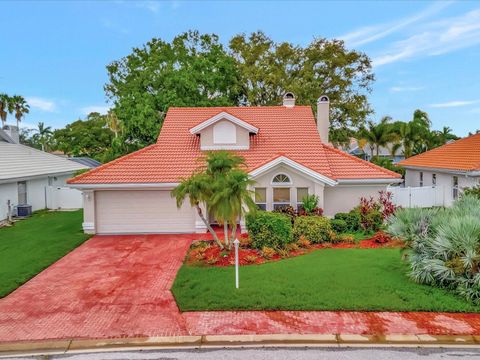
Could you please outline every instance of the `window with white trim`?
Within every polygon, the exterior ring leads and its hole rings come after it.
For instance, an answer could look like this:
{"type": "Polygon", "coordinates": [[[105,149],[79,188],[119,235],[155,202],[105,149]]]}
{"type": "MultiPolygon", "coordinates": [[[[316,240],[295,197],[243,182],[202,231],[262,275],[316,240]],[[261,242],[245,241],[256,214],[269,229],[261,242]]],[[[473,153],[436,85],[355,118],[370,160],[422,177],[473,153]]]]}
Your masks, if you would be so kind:
{"type": "Polygon", "coordinates": [[[422,187],[423,187],[423,172],[420,172],[419,175],[419,186],[422,187]]]}
{"type": "Polygon", "coordinates": [[[452,191],[453,189],[452,195],[454,200],[457,200],[458,198],[459,189],[458,182],[458,176],[453,176],[453,184],[452,191]]]}
{"type": "Polygon", "coordinates": [[[260,210],[266,210],[266,188],[255,188],[255,203],[260,210]]]}
{"type": "Polygon", "coordinates": [[[272,184],[275,184],[280,185],[284,184],[286,185],[291,184],[291,181],[289,177],[285,174],[281,173],[274,176],[272,180],[272,184]]]}
{"type": "Polygon", "coordinates": [[[274,210],[284,206],[288,206],[291,204],[290,201],[290,188],[288,187],[277,187],[273,188],[273,206],[274,210]]]}
{"type": "Polygon", "coordinates": [[[303,203],[303,198],[307,196],[308,196],[308,188],[297,188],[297,211],[299,211],[303,209],[302,205],[303,203]]]}

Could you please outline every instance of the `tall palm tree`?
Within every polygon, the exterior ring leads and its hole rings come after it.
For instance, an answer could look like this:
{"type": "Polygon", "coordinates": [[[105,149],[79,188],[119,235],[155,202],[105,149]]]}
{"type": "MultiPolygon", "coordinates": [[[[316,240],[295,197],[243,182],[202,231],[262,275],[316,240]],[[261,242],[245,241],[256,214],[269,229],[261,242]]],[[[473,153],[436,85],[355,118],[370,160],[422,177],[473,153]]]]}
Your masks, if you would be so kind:
{"type": "Polygon", "coordinates": [[[24,98],[24,97],[18,95],[14,95],[10,100],[9,104],[10,108],[14,113],[17,123],[17,127],[19,127],[19,123],[21,122],[23,116],[29,112],[30,107],[24,98]]]}
{"type": "Polygon", "coordinates": [[[177,207],[180,208],[188,197],[191,206],[195,208],[199,216],[206,226],[208,230],[212,235],[215,241],[222,250],[223,246],[216,233],[212,228],[206,218],[200,205],[202,203],[208,203],[212,195],[212,185],[211,178],[207,175],[203,173],[197,173],[186,179],[183,179],[177,187],[173,189],[171,194],[176,200],[177,207]]]}
{"type": "Polygon", "coordinates": [[[50,126],[44,126],[46,125],[42,122],[39,122],[38,125],[37,134],[38,132],[40,143],[41,143],[42,151],[45,151],[47,141],[48,141],[50,136],[52,135],[52,131],[50,126]]]}
{"type": "Polygon", "coordinates": [[[11,98],[6,94],[5,93],[1,93],[0,96],[0,118],[2,122],[2,128],[6,125],[6,121],[8,112],[10,112],[9,109],[9,103],[11,102],[11,98]]]}

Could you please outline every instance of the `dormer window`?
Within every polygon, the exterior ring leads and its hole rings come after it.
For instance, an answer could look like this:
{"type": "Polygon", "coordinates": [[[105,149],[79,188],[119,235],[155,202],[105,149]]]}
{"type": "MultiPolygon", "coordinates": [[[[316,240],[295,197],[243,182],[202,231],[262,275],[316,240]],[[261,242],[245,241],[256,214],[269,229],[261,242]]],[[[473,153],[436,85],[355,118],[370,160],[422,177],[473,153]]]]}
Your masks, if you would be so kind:
{"type": "Polygon", "coordinates": [[[226,112],[221,112],[216,115],[203,121],[196,126],[190,129],[190,134],[200,136],[200,150],[248,150],[250,147],[250,134],[257,134],[259,129],[245,121],[226,112]]]}
{"type": "Polygon", "coordinates": [[[222,121],[217,123],[213,126],[213,144],[236,144],[237,140],[237,131],[236,127],[232,122],[226,121],[222,121]]]}

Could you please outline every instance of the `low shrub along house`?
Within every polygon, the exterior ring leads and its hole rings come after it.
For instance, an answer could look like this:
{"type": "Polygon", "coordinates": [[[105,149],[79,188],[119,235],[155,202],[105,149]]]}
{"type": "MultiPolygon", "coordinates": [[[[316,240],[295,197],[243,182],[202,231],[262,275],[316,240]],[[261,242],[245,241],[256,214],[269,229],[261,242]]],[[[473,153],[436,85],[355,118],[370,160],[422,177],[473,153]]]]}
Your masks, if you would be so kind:
{"type": "MultiPolygon", "coordinates": [[[[313,194],[318,197],[318,207],[323,208],[325,215],[332,216],[337,212],[348,211],[359,203],[361,197],[375,196],[390,184],[401,181],[400,175],[345,153],[330,146],[328,141],[329,121],[329,98],[323,95],[318,101],[317,120],[309,106],[296,106],[293,94],[287,93],[282,106],[256,107],[234,107],[170,108],[156,143],[85,173],[69,181],[70,186],[81,189],[84,194],[84,231],[91,233],[161,233],[206,232],[206,226],[187,201],[177,210],[176,201],[171,196],[171,190],[177,186],[181,179],[189,177],[199,165],[197,160],[207,151],[226,150],[237,153],[245,159],[246,169],[251,179],[255,181],[253,188],[258,207],[269,211],[288,204],[297,208],[305,195],[313,194]]],[[[244,219],[239,220],[244,230],[244,219]]]]}

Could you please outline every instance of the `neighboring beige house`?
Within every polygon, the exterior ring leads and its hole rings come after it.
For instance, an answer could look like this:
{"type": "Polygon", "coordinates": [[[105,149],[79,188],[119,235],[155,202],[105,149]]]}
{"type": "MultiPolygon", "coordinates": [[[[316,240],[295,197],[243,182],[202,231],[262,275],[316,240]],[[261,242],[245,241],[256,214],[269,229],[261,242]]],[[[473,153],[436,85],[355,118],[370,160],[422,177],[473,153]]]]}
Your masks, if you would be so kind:
{"type": "Polygon", "coordinates": [[[204,152],[223,149],[233,151],[245,158],[249,175],[255,182],[255,201],[260,208],[268,210],[287,204],[296,207],[305,194],[316,194],[319,198],[318,206],[323,208],[326,215],[331,216],[340,211],[348,211],[358,204],[361,196],[376,196],[390,184],[402,181],[398,174],[347,154],[328,145],[329,115],[329,99],[324,95],[318,100],[317,122],[310,106],[296,106],[293,94],[287,93],[282,106],[260,107],[228,107],[170,108],[166,116],[157,143],[92,170],[69,181],[70,186],[82,190],[84,194],[84,230],[89,233],[161,233],[206,232],[205,226],[188,202],[179,210],[170,194],[181,178],[190,176],[199,164],[197,160],[204,152]]]}
{"type": "MultiPolygon", "coordinates": [[[[352,138],[348,147],[344,148],[340,148],[344,151],[352,155],[360,157],[365,160],[371,160],[376,154],[376,147],[372,147],[368,144],[363,145],[363,148],[356,138],[352,138]]],[[[403,146],[401,146],[396,150],[394,156],[391,149],[394,145],[393,143],[383,147],[384,146],[379,147],[379,157],[391,159],[393,163],[397,163],[405,159],[405,157],[403,154],[403,146]]]]}
{"type": "Polygon", "coordinates": [[[8,202],[11,206],[11,211],[14,211],[16,205],[23,204],[31,205],[33,211],[47,208],[47,195],[46,190],[48,186],[65,186],[67,179],[71,178],[76,170],[87,169],[90,167],[56,156],[46,153],[18,143],[18,132],[16,126],[6,126],[5,130],[0,129],[0,222],[8,217],[8,202]]]}
{"type": "Polygon", "coordinates": [[[398,164],[406,169],[405,182],[405,186],[416,187],[441,187],[443,190],[444,204],[448,206],[457,198],[464,188],[480,185],[480,134],[476,134],[453,142],[415,156],[406,159],[398,164]]]}

